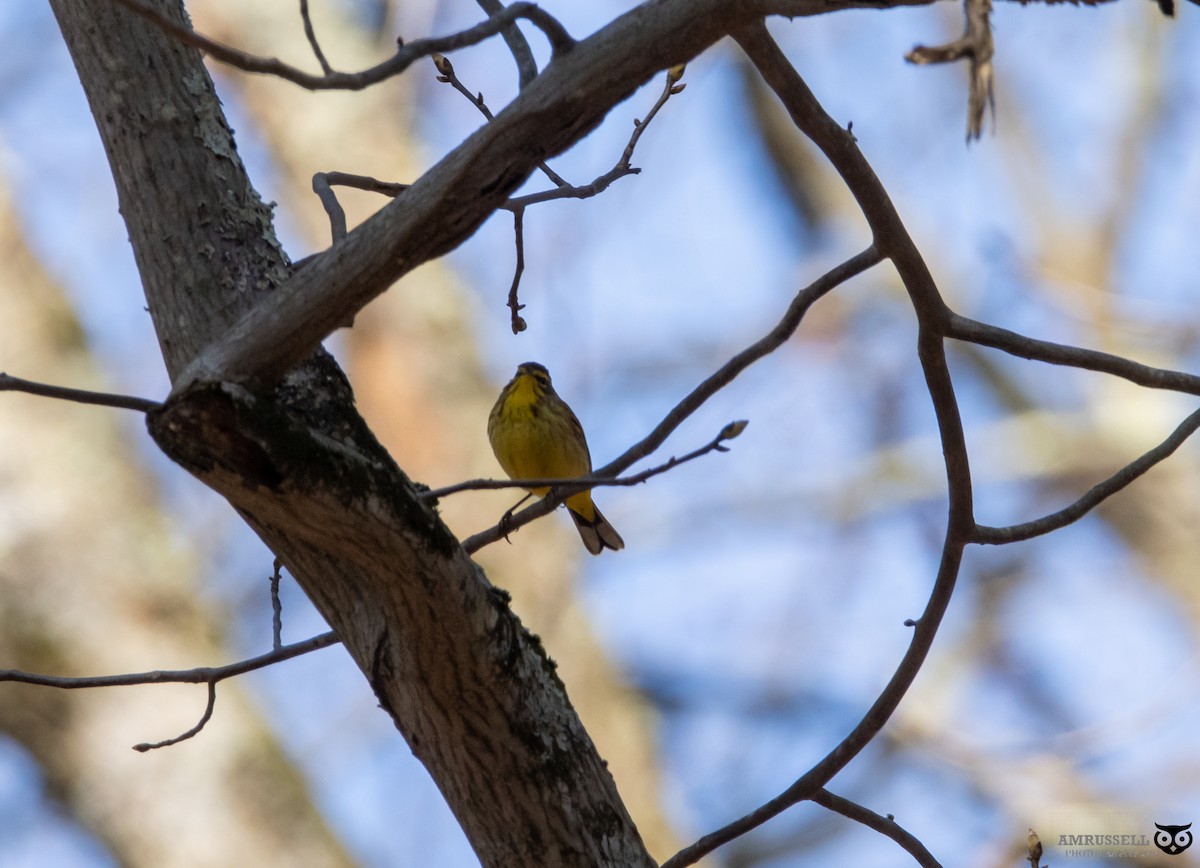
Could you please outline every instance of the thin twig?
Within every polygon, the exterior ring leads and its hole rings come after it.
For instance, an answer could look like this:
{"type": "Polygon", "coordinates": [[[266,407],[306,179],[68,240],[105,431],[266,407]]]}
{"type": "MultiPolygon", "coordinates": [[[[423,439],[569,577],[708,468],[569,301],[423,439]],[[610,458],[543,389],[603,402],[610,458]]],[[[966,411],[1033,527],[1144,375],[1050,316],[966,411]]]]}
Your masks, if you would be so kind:
{"type": "MultiPolygon", "coordinates": [[[[537,165],[557,186],[552,189],[510,199],[499,207],[516,215],[529,206],[552,200],[591,198],[605,191],[614,181],[629,175],[639,174],[641,170],[630,165],[636,144],[650,122],[670,97],[682,91],[685,85],[679,83],[684,67],[669,69],[664,90],[643,121],[635,121],[635,130],[615,166],[588,184],[579,186],[568,184],[542,161],[537,165]]],[[[345,237],[347,231],[345,214],[331,186],[346,186],[396,198],[412,185],[381,181],[372,177],[342,172],[327,172],[314,175],[312,184],[330,219],[332,239],[335,243],[345,237]]],[[[453,67],[449,60],[439,56],[435,63],[443,80],[452,84],[478,107],[489,120],[493,117],[480,96],[473,96],[453,74],[453,67]],[[442,74],[443,67],[449,71],[442,74]]],[[[523,263],[523,246],[518,246],[518,255],[523,263]]],[[[511,309],[514,292],[511,288],[509,297],[511,309]]],[[[517,317],[513,325],[524,321],[517,317]]]]}
{"type": "Polygon", "coordinates": [[[640,173],[640,168],[632,167],[631,162],[636,145],[650,123],[670,98],[683,91],[686,85],[679,82],[684,72],[683,65],[668,70],[664,89],[643,120],[634,119],[634,130],[621,156],[612,169],[583,186],[560,185],[555,189],[513,198],[504,206],[511,209],[526,207],[546,201],[569,198],[584,199],[598,195],[619,178],[640,173]]]}
{"type": "Polygon", "coordinates": [[[372,67],[355,73],[331,72],[319,75],[310,73],[272,57],[261,57],[234,48],[206,37],[176,22],[140,0],[110,0],[142,17],[180,41],[200,49],[217,61],[251,73],[271,75],[288,81],[309,90],[360,90],[400,74],[416,61],[433,53],[448,52],[475,45],[499,33],[518,19],[524,18],[542,30],[549,41],[554,54],[569,51],[576,42],[554,17],[534,3],[518,2],[477,25],[447,36],[415,40],[399,46],[396,55],[372,67]]]}
{"type": "Polygon", "coordinates": [[[850,800],[832,793],[826,789],[820,789],[810,801],[864,825],[890,838],[911,855],[922,868],[941,868],[940,864],[919,840],[897,823],[892,815],[882,816],[850,800]]]}
{"type": "Polygon", "coordinates": [[[273,563],[273,572],[269,580],[270,584],[270,594],[272,605],[272,649],[277,652],[282,648],[282,603],[279,595],[281,579],[282,562],[276,557],[273,563]]]}
{"type": "Polygon", "coordinates": [[[722,444],[739,436],[749,423],[745,419],[728,423],[715,438],[703,446],[680,457],[672,457],[664,463],[629,476],[616,478],[592,476],[568,478],[540,478],[505,480],[479,479],[465,481],[441,488],[419,492],[418,497],[429,500],[437,499],[465,491],[490,490],[513,488],[533,489],[546,487],[561,490],[555,493],[565,497],[582,490],[598,487],[627,487],[640,484],[675,467],[696,459],[713,451],[726,452],[730,449],[722,444]]]}
{"type": "MultiPolygon", "coordinates": [[[[432,58],[438,73],[437,79],[441,82],[449,84],[471,102],[489,122],[494,121],[494,115],[488,107],[481,93],[472,93],[461,81],[456,75],[452,62],[446,57],[440,54],[434,54],[432,58]]],[[[556,187],[567,187],[572,186],[543,161],[538,161],[537,166],[556,187]]]]}
{"type": "Polygon", "coordinates": [[[854,728],[823,758],[777,796],[738,819],[696,841],[665,862],[661,868],[680,868],[693,864],[717,848],[755,828],[799,802],[814,797],[834,775],[855,758],[883,728],[915,680],[929,652],[953,594],[964,551],[974,527],[971,480],[965,438],[943,346],[943,336],[949,313],[925,264],[882,184],[855,144],[853,135],[828,115],[770,35],[761,20],[734,33],[734,38],[784,105],[798,128],[825,154],[848,187],[872,229],[877,249],[893,262],[909,294],[919,323],[918,354],[935,412],[945,461],[949,504],[947,528],[938,570],[922,617],[908,622],[914,629],[910,644],[888,683],[854,728]]]}
{"type": "Polygon", "coordinates": [[[147,752],[151,750],[168,747],[194,737],[203,729],[211,718],[215,707],[216,697],[216,681],[210,681],[207,685],[207,701],[206,708],[201,718],[193,727],[181,734],[169,739],[154,743],[140,743],[133,746],[134,751],[147,752]]]}
{"type": "Polygon", "coordinates": [[[117,675],[74,677],[52,676],[9,669],[0,671],[0,682],[11,682],[63,689],[78,689],[170,683],[203,683],[208,685],[208,701],[204,715],[194,727],[177,737],[157,743],[140,743],[133,748],[141,752],[171,745],[192,737],[201,731],[211,717],[215,703],[216,686],[220,681],[299,656],[338,643],[338,637],[331,631],[300,642],[278,648],[256,657],[217,667],[200,667],[188,670],[161,670],[117,675]]]}
{"type": "Polygon", "coordinates": [[[514,274],[508,295],[507,305],[510,309],[511,315],[511,328],[514,335],[518,334],[526,330],[527,324],[519,312],[525,305],[519,303],[518,296],[518,291],[525,264],[524,259],[523,224],[524,208],[513,210],[514,224],[514,237],[516,252],[514,274]]]}
{"type": "Polygon", "coordinates": [[[50,385],[22,379],[0,372],[0,391],[16,391],[46,397],[86,404],[134,410],[145,413],[160,407],[159,402],[137,397],[69,388],[50,385]]]}
{"type": "MultiPolygon", "coordinates": [[[[325,209],[330,222],[331,230],[331,241],[335,244],[346,236],[348,230],[345,212],[332,189],[335,177],[343,173],[315,173],[312,179],[312,187],[325,209]]],[[[363,182],[375,180],[359,176],[347,176],[363,182]]],[[[399,191],[389,194],[395,197],[399,191]]],[[[345,184],[349,186],[358,186],[355,184],[345,184]]]]}
{"type": "Polygon", "coordinates": [[[999,545],[1026,540],[1052,532],[1077,521],[1101,503],[1130,484],[1176,451],[1200,426],[1200,409],[1191,414],[1161,443],[1092,488],[1069,506],[1038,519],[1016,525],[1002,527],[976,526],[972,541],[981,544],[999,545]]]}
{"type": "Polygon", "coordinates": [[[307,0],[300,0],[300,11],[303,22],[305,34],[317,60],[326,75],[331,75],[334,71],[328,62],[319,44],[311,19],[307,0]]]}
{"type": "MultiPolygon", "coordinates": [[[[594,471],[593,477],[614,478],[637,461],[653,453],[682,422],[753,363],[770,354],[790,338],[813,303],[838,286],[876,264],[883,258],[873,245],[830,270],[797,294],[780,320],[770,332],[737,354],[697,386],[675,406],[649,434],[607,465],[594,471]]],[[[553,511],[561,501],[552,493],[540,501],[513,515],[505,523],[505,532],[509,533],[530,522],[553,511]]],[[[498,525],[469,537],[462,544],[469,554],[503,537],[498,525]]]]}

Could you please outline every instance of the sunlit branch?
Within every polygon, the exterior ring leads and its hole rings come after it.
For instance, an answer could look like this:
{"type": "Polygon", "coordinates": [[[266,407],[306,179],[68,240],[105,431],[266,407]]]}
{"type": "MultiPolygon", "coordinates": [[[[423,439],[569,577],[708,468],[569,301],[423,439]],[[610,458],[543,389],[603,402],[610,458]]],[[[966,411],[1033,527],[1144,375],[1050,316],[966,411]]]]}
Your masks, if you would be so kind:
{"type": "Polygon", "coordinates": [[[1074,367],[1114,375],[1145,387],[1200,395],[1200,376],[1181,372],[1147,366],[1116,355],[1032,338],[956,314],[951,312],[946,330],[947,336],[1000,350],[1013,356],[1057,365],[1074,367]]]}
{"type": "Polygon", "coordinates": [[[860,823],[890,838],[911,855],[922,868],[941,868],[940,864],[917,838],[897,823],[892,815],[882,816],[852,801],[832,793],[825,789],[821,789],[812,797],[811,801],[834,812],[860,823]]]}
{"type": "Polygon", "coordinates": [[[78,403],[134,410],[145,413],[161,406],[158,402],[138,397],[76,389],[45,384],[22,379],[0,372],[0,391],[15,391],[78,403]]]}
{"type": "MultiPolygon", "coordinates": [[[[837,287],[881,261],[881,254],[872,246],[830,270],[797,294],[776,326],[763,337],[737,354],[685,396],[648,435],[625,451],[621,456],[593,472],[593,478],[612,478],[643,458],[653,453],[681,423],[752,364],[773,352],[791,337],[812,304],[837,287]]],[[[530,522],[553,511],[562,500],[551,494],[505,521],[504,532],[509,533],[530,522]]],[[[503,535],[498,525],[468,538],[463,544],[475,546],[471,551],[497,540],[503,535]]]]}
{"type": "Polygon", "coordinates": [[[1106,499],[1124,488],[1143,475],[1154,466],[1174,453],[1200,426],[1200,409],[1190,415],[1161,443],[1095,486],[1074,502],[1063,509],[1035,520],[1016,525],[1001,527],[977,526],[971,542],[996,545],[1026,540],[1049,533],[1077,521],[1106,499]]]}
{"type": "Polygon", "coordinates": [[[516,3],[477,25],[448,36],[423,39],[400,45],[394,56],[368,69],[351,73],[336,71],[318,75],[310,73],[272,57],[261,57],[234,48],[206,37],[176,22],[140,0],[110,0],[144,18],[172,36],[203,51],[216,60],[247,72],[275,76],[310,90],[360,90],[402,73],[418,59],[440,52],[447,52],[475,45],[499,33],[518,19],[524,18],[542,30],[548,39],[555,54],[569,50],[576,42],[555,18],[534,3],[522,2],[516,3]]]}

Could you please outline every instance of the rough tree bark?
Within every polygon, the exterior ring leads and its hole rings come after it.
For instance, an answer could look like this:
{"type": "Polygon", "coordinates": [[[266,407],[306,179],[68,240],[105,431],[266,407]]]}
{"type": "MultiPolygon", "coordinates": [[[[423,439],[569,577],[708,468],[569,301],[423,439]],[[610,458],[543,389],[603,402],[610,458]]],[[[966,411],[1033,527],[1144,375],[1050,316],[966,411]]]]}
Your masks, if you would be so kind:
{"type": "MultiPolygon", "coordinates": [[[[149,418],[151,433],[167,453],[227,499],[283,561],[342,639],[413,750],[430,771],[484,864],[647,865],[652,863],[605,767],[570,705],[552,663],[403,475],[357,416],[346,379],[319,349],[274,388],[255,392],[218,384],[197,386],[149,418]]],[[[134,15],[91,0],[55,0],[53,6],[100,129],[168,370],[173,377],[204,348],[265,299],[288,275],[288,264],[272,232],[270,215],[248,181],[200,56],[134,15]]],[[[182,21],[178,2],[158,6],[182,21]]]]}
{"type": "MultiPolygon", "coordinates": [[[[500,385],[486,377],[479,356],[479,325],[468,291],[440,261],[421,268],[356,315],[354,328],[343,332],[340,359],[353,383],[357,406],[379,439],[412,477],[436,485],[496,473],[484,423],[500,385]]],[[[608,659],[576,594],[579,565],[587,558],[569,521],[544,521],[522,527],[518,545],[491,545],[474,556],[493,580],[512,594],[513,606],[527,626],[542,638],[571,694],[572,702],[612,773],[624,801],[652,855],[674,853],[682,844],[673,833],[663,810],[653,711],[640,692],[628,689],[608,659]]],[[[314,250],[328,245],[331,225],[311,187],[314,169],[351,171],[385,179],[408,180],[418,173],[419,150],[413,138],[412,106],[420,89],[434,81],[436,67],[429,59],[398,80],[366,91],[314,94],[269,76],[217,75],[223,93],[235,93],[240,110],[249,114],[273,155],[277,185],[272,193],[314,250]]],[[[311,53],[292,2],[247,4],[241,0],[209,0],[190,9],[198,32],[257,54],[301,59],[311,53]]],[[[368,35],[346,10],[324,2],[311,6],[323,51],[335,66],[345,63],[368,65],[385,58],[394,46],[393,37],[368,35]]],[[[508,490],[450,498],[438,505],[441,516],[456,533],[470,533],[492,524],[517,497],[508,490]]],[[[339,197],[352,228],[388,201],[381,196],[350,191],[339,197]]],[[[501,274],[493,288],[498,312],[511,275],[501,274]]],[[[452,106],[461,98],[446,86],[440,104],[452,106]]]]}
{"type": "MultiPolygon", "coordinates": [[[[355,412],[348,382],[317,343],[395,280],[464,241],[543,159],[574,144],[655,72],[689,59],[727,33],[768,13],[817,14],[831,8],[814,0],[653,0],[578,43],[560,40],[552,63],[506,108],[395,200],[294,275],[272,232],[270,214],[249,183],[199,55],[139,17],[102,2],[51,0],[108,152],[146,296],[174,388],[170,402],[147,418],[151,434],[166,454],[225,497],[279,557],[341,638],[411,747],[428,768],[484,864],[653,864],[606,769],[570,704],[552,663],[393,461],[355,412]]],[[[185,19],[179,0],[159,0],[154,5],[180,23],[185,19]]]]}

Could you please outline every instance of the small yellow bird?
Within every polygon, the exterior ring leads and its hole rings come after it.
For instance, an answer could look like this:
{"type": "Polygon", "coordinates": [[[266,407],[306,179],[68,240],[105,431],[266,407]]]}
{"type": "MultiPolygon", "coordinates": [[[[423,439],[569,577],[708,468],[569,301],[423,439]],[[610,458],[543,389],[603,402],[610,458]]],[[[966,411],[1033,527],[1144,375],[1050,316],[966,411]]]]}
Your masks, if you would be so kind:
{"type": "MultiPolygon", "coordinates": [[[[573,478],[588,476],[593,468],[583,428],[574,413],[553,389],[548,371],[542,364],[527,362],[519,366],[514,377],[501,392],[489,416],[488,436],[498,462],[510,479],[573,478]]],[[[614,550],[624,549],[624,541],[595,506],[589,489],[566,498],[566,505],[587,550],[594,556],[606,548],[614,550]]],[[[534,495],[543,497],[550,491],[549,486],[531,489],[534,495]]]]}

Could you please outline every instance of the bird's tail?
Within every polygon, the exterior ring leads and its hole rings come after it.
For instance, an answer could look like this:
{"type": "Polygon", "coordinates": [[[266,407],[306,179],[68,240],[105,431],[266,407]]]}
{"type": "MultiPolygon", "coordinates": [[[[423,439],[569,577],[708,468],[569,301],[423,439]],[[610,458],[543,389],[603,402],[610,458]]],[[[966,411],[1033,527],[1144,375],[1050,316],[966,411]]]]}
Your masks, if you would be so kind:
{"type": "Polygon", "coordinates": [[[594,517],[589,519],[572,509],[568,509],[586,548],[592,555],[598,555],[606,548],[616,551],[624,548],[624,540],[598,509],[593,506],[594,517]]]}

